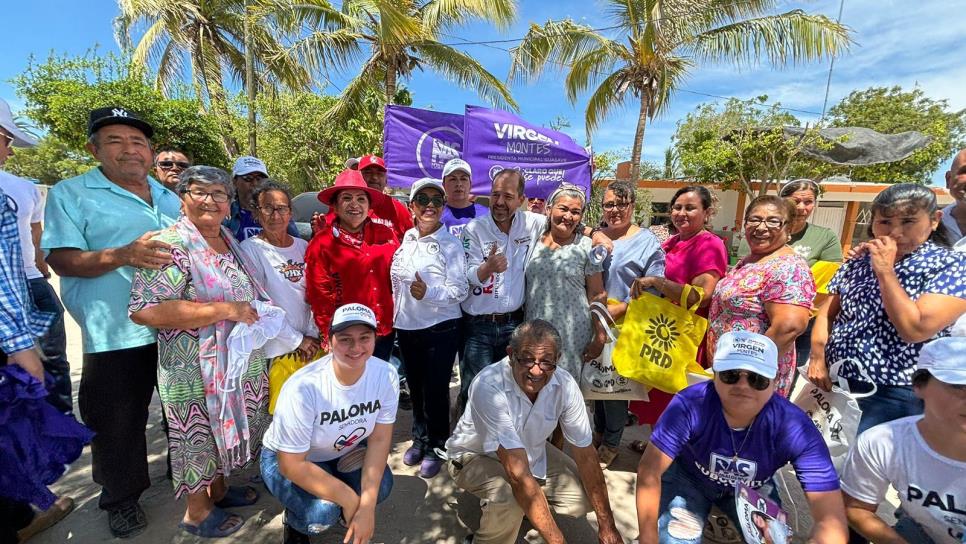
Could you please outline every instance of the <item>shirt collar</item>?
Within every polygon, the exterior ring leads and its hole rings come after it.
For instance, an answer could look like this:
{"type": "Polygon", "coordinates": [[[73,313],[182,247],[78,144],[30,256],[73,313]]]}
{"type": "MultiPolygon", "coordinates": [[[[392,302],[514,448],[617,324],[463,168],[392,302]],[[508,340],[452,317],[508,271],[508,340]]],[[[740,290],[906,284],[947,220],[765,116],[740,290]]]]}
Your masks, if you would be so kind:
{"type": "MultiPolygon", "coordinates": [[[[86,187],[107,189],[129,195],[134,194],[107,178],[99,166],[89,171],[84,181],[86,187]]],[[[152,199],[156,202],[159,197],[167,192],[174,193],[166,188],[161,184],[150,176],[146,177],[151,193],[152,199]]]]}

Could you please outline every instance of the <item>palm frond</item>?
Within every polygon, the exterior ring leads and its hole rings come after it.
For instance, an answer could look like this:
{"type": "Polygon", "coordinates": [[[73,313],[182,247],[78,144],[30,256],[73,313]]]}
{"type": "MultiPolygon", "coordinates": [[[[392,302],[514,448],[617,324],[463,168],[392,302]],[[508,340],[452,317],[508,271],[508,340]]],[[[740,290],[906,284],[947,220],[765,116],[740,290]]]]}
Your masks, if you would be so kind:
{"type": "Polygon", "coordinates": [[[511,65],[507,81],[531,82],[538,79],[546,65],[552,64],[562,68],[591,50],[613,42],[596,33],[588,26],[578,24],[568,19],[560,21],[549,21],[542,26],[533,24],[519,45],[511,49],[511,65]]]}
{"type": "Polygon", "coordinates": [[[329,70],[340,71],[347,69],[351,61],[361,53],[360,42],[362,35],[351,29],[342,29],[331,31],[316,31],[295,42],[292,46],[282,53],[303,64],[313,73],[322,73],[329,70]]]}
{"type": "Polygon", "coordinates": [[[490,73],[477,61],[468,55],[458,50],[435,41],[427,41],[412,46],[426,64],[446,78],[460,86],[473,88],[482,99],[493,106],[518,111],[518,106],[507,89],[500,80],[490,73]]]}
{"type": "Polygon", "coordinates": [[[612,42],[587,52],[573,61],[566,76],[564,84],[568,99],[571,103],[575,103],[581,93],[604,77],[613,72],[617,64],[626,60],[628,52],[622,45],[612,42]]]}
{"type": "Polygon", "coordinates": [[[626,80],[626,75],[622,70],[618,70],[603,79],[589,99],[585,113],[585,126],[588,133],[593,133],[612,110],[623,106],[628,94],[627,91],[629,87],[626,80]]]}
{"type": "Polygon", "coordinates": [[[517,14],[517,8],[515,0],[430,0],[420,10],[422,24],[427,33],[434,36],[440,31],[456,26],[464,25],[475,20],[493,23],[498,29],[505,30],[515,21],[517,14]]]}
{"type": "Polygon", "coordinates": [[[348,83],[331,109],[325,115],[326,122],[339,123],[356,116],[359,111],[365,107],[364,100],[368,91],[379,85],[380,78],[384,76],[378,69],[375,59],[370,58],[363,66],[358,75],[348,83]]]}

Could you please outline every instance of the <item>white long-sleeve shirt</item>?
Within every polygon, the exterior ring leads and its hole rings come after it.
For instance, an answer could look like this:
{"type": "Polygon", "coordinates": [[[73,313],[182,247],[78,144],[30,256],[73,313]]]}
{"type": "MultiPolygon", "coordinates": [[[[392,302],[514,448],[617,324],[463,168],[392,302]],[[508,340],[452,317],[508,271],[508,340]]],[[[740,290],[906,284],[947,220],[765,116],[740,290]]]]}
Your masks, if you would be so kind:
{"type": "Polygon", "coordinates": [[[409,229],[404,236],[401,245],[394,254],[390,272],[394,303],[394,328],[406,330],[421,330],[442,322],[461,317],[460,303],[467,297],[468,289],[465,273],[465,257],[462,242],[443,227],[433,233],[420,238],[416,228],[409,229]],[[409,292],[417,272],[428,287],[422,300],[416,300],[409,292]]]}
{"type": "Polygon", "coordinates": [[[516,311],[523,306],[525,295],[525,267],[546,223],[546,216],[518,209],[513,217],[508,235],[503,233],[489,214],[472,220],[467,224],[462,233],[463,245],[466,256],[466,278],[471,286],[469,295],[462,305],[462,310],[471,315],[501,314],[516,311]],[[480,282],[477,272],[495,244],[498,253],[507,256],[508,265],[506,272],[494,274],[480,282]]]}

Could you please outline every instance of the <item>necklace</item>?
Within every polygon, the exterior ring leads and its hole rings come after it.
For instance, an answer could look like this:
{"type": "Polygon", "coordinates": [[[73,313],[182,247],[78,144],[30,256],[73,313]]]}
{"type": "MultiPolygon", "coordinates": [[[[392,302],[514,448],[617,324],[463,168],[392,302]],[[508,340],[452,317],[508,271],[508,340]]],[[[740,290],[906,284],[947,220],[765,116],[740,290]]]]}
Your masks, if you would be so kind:
{"type": "Polygon", "coordinates": [[[734,430],[729,425],[729,431],[733,449],[733,464],[737,465],[738,458],[740,453],[747,441],[751,433],[752,428],[754,423],[757,418],[755,418],[748,427],[744,438],[741,443],[740,447],[735,445],[734,430]]]}

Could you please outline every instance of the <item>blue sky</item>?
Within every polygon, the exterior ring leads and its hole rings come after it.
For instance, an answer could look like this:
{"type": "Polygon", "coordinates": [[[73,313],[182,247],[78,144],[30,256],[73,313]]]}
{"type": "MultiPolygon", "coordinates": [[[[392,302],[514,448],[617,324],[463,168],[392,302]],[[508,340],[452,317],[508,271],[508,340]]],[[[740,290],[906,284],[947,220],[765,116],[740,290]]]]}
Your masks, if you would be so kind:
{"type": "MultiPolygon", "coordinates": [[[[842,22],[853,29],[856,43],[850,52],[836,60],[829,100],[831,106],[851,91],[877,85],[920,86],[931,99],[947,99],[954,109],[966,108],[966,63],[962,58],[962,31],[956,21],[966,6],[966,1],[845,0],[842,22]]],[[[34,0],[30,2],[10,2],[3,9],[3,45],[0,54],[0,96],[10,103],[15,112],[23,106],[9,81],[26,67],[29,55],[44,59],[50,51],[80,54],[97,44],[102,52],[116,50],[111,22],[118,9],[114,0],[34,0]]],[[[674,96],[669,110],[646,129],[644,158],[660,163],[678,121],[701,103],[715,99],[697,93],[750,98],[764,94],[786,107],[817,113],[793,112],[804,121],[816,121],[821,113],[828,67],[828,61],[777,70],[767,64],[738,71],[730,66],[704,65],[693,71],[683,90],[674,96]]],[[[584,142],[583,115],[586,96],[573,106],[565,99],[560,72],[549,70],[538,82],[528,85],[516,84],[510,87],[525,119],[543,125],[560,115],[572,124],[565,131],[584,142]]],[[[598,28],[610,25],[594,2],[585,0],[520,0],[519,22],[503,34],[490,27],[475,25],[450,33],[470,41],[522,37],[530,23],[569,17],[598,28]]],[[[464,104],[481,104],[475,93],[458,89],[431,72],[419,73],[407,84],[414,95],[414,106],[461,113],[464,104]]],[[[594,137],[594,148],[599,151],[631,146],[637,113],[633,107],[612,113],[594,137]]],[[[498,77],[505,78],[509,64],[506,52],[482,45],[461,46],[498,77]]],[[[820,0],[812,2],[780,2],[780,10],[799,8],[836,17],[840,0],[820,0]]],[[[341,87],[347,78],[334,75],[333,82],[341,87]]],[[[947,165],[935,173],[934,180],[940,182],[947,165]]],[[[456,44],[459,38],[442,38],[456,44]]]]}

